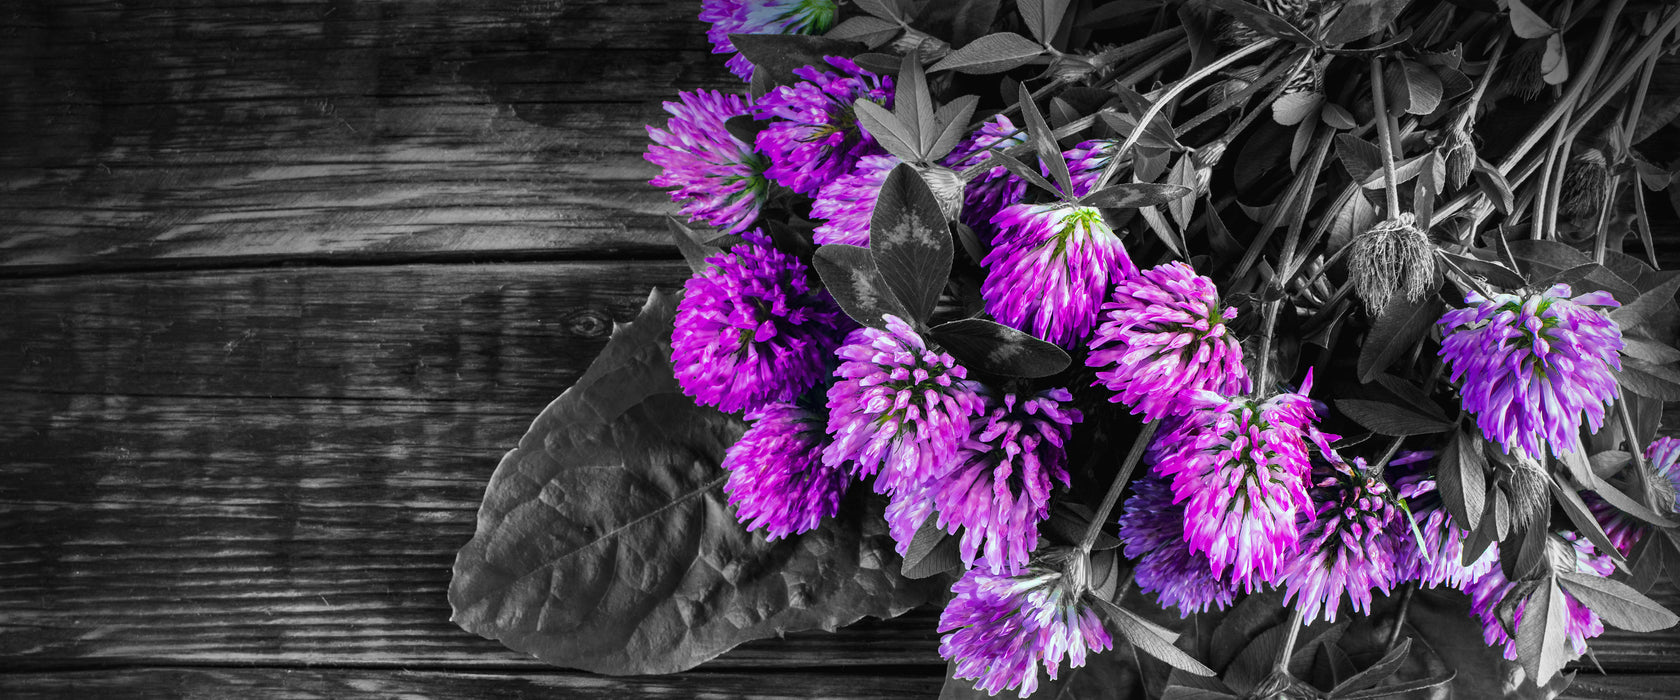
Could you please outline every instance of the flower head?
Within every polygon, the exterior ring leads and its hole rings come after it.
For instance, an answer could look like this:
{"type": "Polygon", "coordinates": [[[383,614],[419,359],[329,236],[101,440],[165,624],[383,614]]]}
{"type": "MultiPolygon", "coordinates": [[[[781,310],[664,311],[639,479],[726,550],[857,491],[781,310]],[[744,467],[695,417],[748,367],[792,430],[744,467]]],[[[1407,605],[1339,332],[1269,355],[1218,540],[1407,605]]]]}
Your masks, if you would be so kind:
{"type": "Polygon", "coordinates": [[[860,475],[880,474],[875,483],[878,492],[911,487],[946,471],[969,432],[969,417],[982,406],[974,384],[966,380],[966,370],[949,355],[929,349],[920,335],[901,319],[888,314],[885,330],[865,327],[854,331],[836,353],[843,362],[834,373],[838,380],[828,391],[829,432],[835,439],[824,451],[823,461],[833,467],[853,460],[860,475]]]}
{"type": "Polygon", "coordinates": [[[673,201],[681,203],[681,212],[688,217],[722,229],[726,233],[741,233],[756,220],[768,186],[764,173],[768,163],[751,145],[733,136],[724,125],[727,119],[748,113],[752,108],[746,99],[713,91],[679,92],[679,102],[665,102],[664,107],[672,116],[664,130],[651,126],[646,127],[652,143],[644,157],[664,170],[650,182],[657,187],[675,188],[671,195],[673,201]]]}
{"type": "MultiPolygon", "coordinates": [[[[986,171],[967,183],[962,217],[963,223],[976,228],[989,228],[992,217],[1004,207],[1019,202],[1025,195],[1027,183],[1000,165],[986,171]]],[[[1003,115],[997,115],[986,121],[955,148],[946,160],[952,168],[962,170],[979,164],[985,160],[992,149],[1002,150],[1026,142],[1026,134],[1003,115]]]]}
{"type": "Polygon", "coordinates": [[[1176,607],[1183,616],[1212,608],[1223,609],[1231,604],[1239,588],[1215,575],[1205,555],[1190,550],[1185,538],[1185,505],[1173,502],[1173,491],[1166,480],[1153,473],[1132,483],[1133,494],[1127,501],[1121,518],[1119,536],[1124,543],[1126,556],[1137,561],[1133,576],[1140,589],[1156,594],[1162,604],[1176,607]]]}
{"type": "Polygon", "coordinates": [[[867,247],[869,242],[869,230],[874,210],[881,188],[890,173],[901,161],[896,157],[888,155],[871,155],[862,157],[850,172],[820,186],[811,209],[812,218],[827,219],[812,232],[816,245],[843,244],[867,247]]]}
{"type": "Polygon", "coordinates": [[[711,270],[687,280],[686,293],[678,307],[672,339],[672,360],[677,380],[684,392],[700,403],[731,412],[754,409],[770,401],[789,401],[814,385],[827,374],[828,357],[841,340],[847,320],[825,291],[811,287],[805,266],[794,257],[775,250],[763,236],[755,231],[733,250],[710,258],[711,270]]]}
{"type": "Polygon", "coordinates": [[[801,194],[814,194],[823,184],[835,180],[850,171],[861,157],[878,151],[875,142],[858,124],[853,105],[860,96],[889,107],[892,99],[892,80],[863,70],[850,60],[839,57],[826,57],[832,71],[811,65],[794,70],[794,74],[802,80],[792,85],[780,86],[760,99],[756,107],[760,116],[771,120],[769,125],[758,134],[755,145],[772,161],[766,173],[771,179],[801,194]]]}
{"type": "Polygon", "coordinates": [[[1027,574],[1016,577],[999,575],[973,568],[953,585],[954,596],[941,615],[939,631],[948,633],[941,638],[940,655],[955,662],[954,678],[977,679],[976,687],[990,694],[1019,687],[1019,697],[1029,697],[1038,687],[1037,665],[1042,664],[1051,679],[1055,679],[1064,656],[1070,668],[1083,667],[1088,652],[1099,652],[1112,647],[1112,638],[1085,598],[1087,587],[1083,556],[1075,554],[1059,566],[1040,564],[1029,567],[1027,574]]]}
{"type": "MultiPolygon", "coordinates": [[[[836,0],[703,0],[699,20],[713,24],[706,32],[714,47],[713,54],[735,54],[736,49],[729,38],[729,34],[822,34],[834,26],[838,12],[836,0]]],[[[751,79],[753,66],[744,56],[735,55],[728,60],[727,65],[731,72],[744,80],[751,79]]]]}
{"type": "Polygon", "coordinates": [[[1600,149],[1588,147],[1572,156],[1564,174],[1558,206],[1560,214],[1583,224],[1590,224],[1595,222],[1610,183],[1606,157],[1600,149]]]}
{"type": "Polygon", "coordinates": [[[1175,502],[1185,503],[1185,538],[1192,552],[1205,554],[1216,576],[1222,576],[1228,566],[1234,568],[1228,580],[1244,585],[1251,591],[1276,580],[1286,555],[1295,549],[1300,538],[1300,519],[1313,519],[1312,501],[1306,490],[1309,471],[1307,440],[1326,442],[1313,425],[1315,414],[1311,400],[1306,397],[1311,383],[1310,373],[1300,392],[1280,394],[1263,401],[1245,398],[1225,398],[1206,391],[1190,398],[1191,411],[1171,421],[1151,445],[1147,456],[1161,475],[1172,479],[1175,502]]]}
{"type": "Polygon", "coordinates": [[[1545,291],[1523,295],[1496,294],[1491,300],[1473,292],[1467,296],[1468,308],[1450,310],[1439,320],[1444,334],[1440,356],[1449,363],[1465,409],[1475,414],[1482,432],[1509,453],[1514,446],[1533,459],[1542,457],[1542,442],[1550,444],[1555,453],[1572,453],[1578,445],[1583,413],[1593,432],[1602,426],[1605,408],[1617,396],[1617,380],[1612,370],[1620,370],[1619,353],[1623,346],[1620,330],[1608,316],[1590,306],[1619,306],[1608,292],[1592,292],[1571,298],[1570,286],[1558,283],[1545,291]]]}
{"type": "Polygon", "coordinates": [[[1120,144],[1112,139],[1101,139],[1081,142],[1063,154],[1068,164],[1073,192],[1067,193],[1071,196],[1084,196],[1090,192],[1120,144]]]}
{"type": "MultiPolygon", "coordinates": [[[[1680,512],[1680,459],[1680,439],[1672,437],[1660,437],[1650,443],[1644,452],[1653,472],[1646,477],[1648,487],[1652,490],[1659,514],[1663,512],[1663,505],[1680,512]]],[[[1591,493],[1584,493],[1585,500],[1614,546],[1623,554],[1628,554],[1647,529],[1644,524],[1591,493]]]]}
{"type": "Polygon", "coordinates": [[[1387,593],[1398,580],[1397,565],[1401,514],[1389,500],[1389,488],[1379,475],[1368,472],[1364,461],[1356,458],[1352,465],[1332,458],[1313,492],[1317,504],[1314,519],[1304,530],[1300,551],[1284,564],[1281,574],[1286,590],[1285,603],[1294,598],[1306,621],[1310,622],[1322,612],[1325,621],[1334,623],[1344,592],[1354,612],[1369,613],[1373,589],[1387,593]]]}
{"type": "Polygon", "coordinates": [[[1026,565],[1038,539],[1038,523],[1048,517],[1050,492],[1057,482],[1067,487],[1066,448],[1073,426],[1082,415],[1068,405],[1073,398],[1066,389],[1058,388],[1027,396],[983,394],[985,402],[980,414],[971,421],[971,433],[958,452],[952,469],[932,482],[934,504],[939,513],[939,524],[951,533],[964,527],[958,550],[965,564],[972,566],[979,557],[991,573],[1017,573],[1026,565]]]}
{"type": "Polygon", "coordinates": [[[1225,322],[1237,316],[1235,308],[1221,308],[1214,283],[1180,261],[1145,270],[1118,283],[1102,310],[1104,318],[1092,338],[1086,364],[1097,369],[1097,382],[1115,393],[1109,400],[1128,404],[1148,421],[1188,410],[1187,395],[1204,389],[1227,395],[1247,393],[1252,385],[1245,368],[1240,343],[1229,333],[1225,322]]]}
{"type": "Polygon", "coordinates": [[[1373,315],[1379,313],[1397,293],[1412,302],[1420,301],[1431,289],[1436,281],[1435,248],[1424,231],[1417,227],[1415,216],[1410,213],[1402,213],[1392,219],[1379,222],[1353,241],[1349,263],[1349,272],[1355,291],[1373,315]]]}
{"type": "MultiPolygon", "coordinates": [[[[1482,622],[1485,643],[1491,646],[1501,646],[1505,659],[1517,660],[1515,637],[1506,629],[1499,613],[1501,602],[1518,586],[1506,578],[1499,566],[1494,566],[1471,584],[1467,592],[1471,598],[1471,610],[1482,622]]],[[[1559,572],[1575,572],[1606,577],[1615,569],[1610,557],[1598,553],[1589,542],[1573,533],[1562,533],[1551,536],[1548,549],[1553,570],[1559,572]]],[[[1563,596],[1566,603],[1565,630],[1572,652],[1570,661],[1587,652],[1586,640],[1601,635],[1605,629],[1597,614],[1565,590],[1563,596]]],[[[1516,602],[1511,629],[1519,629],[1528,600],[1516,602]]],[[[1543,587],[1539,594],[1546,594],[1543,587]]]]}
{"type": "Polygon", "coordinates": [[[1469,534],[1454,523],[1440,499],[1435,479],[1420,472],[1400,477],[1395,483],[1395,492],[1407,501],[1422,538],[1422,549],[1413,533],[1404,532],[1396,542],[1399,580],[1416,580],[1423,589],[1445,585],[1462,590],[1498,564],[1498,544],[1490,544],[1476,560],[1467,565],[1463,561],[1463,545],[1469,534]]]}
{"type": "Polygon", "coordinates": [[[848,470],[823,464],[820,451],[827,441],[824,416],[794,403],[771,403],[746,415],[752,426],[726,451],[723,466],[729,474],[725,489],[730,502],[737,507],[737,518],[751,530],[764,529],[768,539],[773,540],[814,529],[824,518],[834,515],[853,476],[848,470]]]}
{"type": "Polygon", "coordinates": [[[1096,208],[1050,204],[1018,204],[1005,208],[992,219],[998,230],[992,249],[981,262],[989,270],[981,289],[987,311],[998,321],[1029,332],[1058,345],[1069,346],[1085,338],[1096,321],[1103,295],[1111,283],[1138,273],[1116,235],[1096,208]]]}

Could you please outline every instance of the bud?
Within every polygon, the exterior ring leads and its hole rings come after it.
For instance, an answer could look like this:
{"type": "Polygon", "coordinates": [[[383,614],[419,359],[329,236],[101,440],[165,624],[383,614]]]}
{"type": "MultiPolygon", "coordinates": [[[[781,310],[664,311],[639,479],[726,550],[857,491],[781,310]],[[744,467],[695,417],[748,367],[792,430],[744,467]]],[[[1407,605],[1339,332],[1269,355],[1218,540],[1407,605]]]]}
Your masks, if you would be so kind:
{"type": "Polygon", "coordinates": [[[1446,157],[1446,171],[1454,188],[1464,188],[1478,161],[1478,153],[1471,133],[1473,117],[1468,114],[1459,119],[1455,120],[1447,132],[1445,147],[1446,157]]]}
{"type": "Polygon", "coordinates": [[[1550,476],[1539,462],[1519,451],[1512,462],[1505,464],[1509,471],[1505,475],[1508,484],[1507,493],[1511,501],[1514,530],[1523,530],[1538,519],[1542,525],[1550,503],[1550,476]]]}
{"type": "Polygon", "coordinates": [[[951,52],[951,48],[949,44],[938,38],[912,28],[907,28],[905,32],[893,41],[892,47],[895,52],[901,55],[907,54],[912,51],[917,51],[923,63],[940,60],[951,52]]]}
{"type": "Polygon", "coordinates": [[[1412,213],[1402,213],[1396,218],[1379,222],[1353,242],[1349,266],[1356,292],[1373,315],[1380,313],[1395,294],[1402,293],[1410,301],[1420,301],[1433,287],[1437,279],[1434,246],[1424,232],[1416,226],[1415,217],[1412,213]]]}
{"type": "Polygon", "coordinates": [[[1512,52],[1510,61],[1501,78],[1500,86],[1508,93],[1518,96],[1525,101],[1531,101],[1537,97],[1546,85],[1543,78],[1542,67],[1542,59],[1545,48],[1545,40],[1526,40],[1516,51],[1512,52]]]}
{"type": "Polygon", "coordinates": [[[1258,66],[1245,66],[1229,72],[1227,79],[1214,85],[1211,89],[1208,98],[1210,107],[1219,105],[1250,87],[1254,81],[1260,77],[1262,69],[1258,66]]]}
{"type": "Polygon", "coordinates": [[[1194,169],[1196,180],[1195,196],[1199,196],[1209,193],[1212,169],[1217,166],[1225,152],[1229,142],[1224,139],[1219,139],[1194,150],[1189,155],[1194,169]]]}
{"type": "Polygon", "coordinates": [[[1604,153],[1596,148],[1586,148],[1575,154],[1566,168],[1559,197],[1559,213],[1577,222],[1595,222],[1603,199],[1609,187],[1609,175],[1604,153]]]}
{"type": "Polygon", "coordinates": [[[949,168],[931,164],[917,167],[919,173],[938,201],[942,212],[947,220],[958,220],[963,206],[965,183],[959,174],[949,168]]]}

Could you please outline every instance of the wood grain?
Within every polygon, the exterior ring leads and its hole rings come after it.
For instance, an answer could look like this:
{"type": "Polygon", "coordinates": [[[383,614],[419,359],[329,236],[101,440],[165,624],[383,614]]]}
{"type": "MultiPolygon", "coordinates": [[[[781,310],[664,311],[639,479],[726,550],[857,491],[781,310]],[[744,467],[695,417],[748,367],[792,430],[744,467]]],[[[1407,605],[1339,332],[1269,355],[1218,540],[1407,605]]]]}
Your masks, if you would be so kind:
{"type": "Polygon", "coordinates": [[[669,198],[645,184],[656,170],[641,158],[647,144],[644,124],[664,124],[660,103],[684,89],[740,87],[711,54],[692,2],[415,0],[222,2],[183,0],[117,3],[20,0],[0,8],[0,95],[0,216],[8,231],[0,240],[0,274],[311,261],[491,260],[623,256],[673,256],[658,221],[669,198]]]}

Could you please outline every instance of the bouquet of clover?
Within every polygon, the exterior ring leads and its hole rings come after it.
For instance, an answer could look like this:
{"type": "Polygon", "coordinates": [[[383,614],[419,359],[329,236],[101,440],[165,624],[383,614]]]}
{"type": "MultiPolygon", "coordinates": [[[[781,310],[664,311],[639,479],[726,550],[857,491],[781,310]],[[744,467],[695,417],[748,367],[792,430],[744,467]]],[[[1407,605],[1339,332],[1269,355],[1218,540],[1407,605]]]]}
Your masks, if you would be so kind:
{"type": "Polygon", "coordinates": [[[1680,440],[1657,436],[1665,401],[1680,400],[1675,273],[1659,271],[1646,190],[1668,188],[1671,175],[1637,149],[1672,138],[1680,95],[1651,81],[1676,43],[1680,6],[1653,0],[1186,0],[704,0],[700,16],[743,90],[680,93],[646,153],[689,222],[670,225],[693,274],[679,293],[657,292],[498,466],[450,590],[458,624],[556,664],[616,674],[685,670],[748,640],[942,604],[939,652],[950,664],[946,695],[1240,697],[1552,697],[1570,680],[1563,670],[1607,627],[1662,630],[1677,618],[1644,594],[1663,576],[1680,580],[1680,440]]]}

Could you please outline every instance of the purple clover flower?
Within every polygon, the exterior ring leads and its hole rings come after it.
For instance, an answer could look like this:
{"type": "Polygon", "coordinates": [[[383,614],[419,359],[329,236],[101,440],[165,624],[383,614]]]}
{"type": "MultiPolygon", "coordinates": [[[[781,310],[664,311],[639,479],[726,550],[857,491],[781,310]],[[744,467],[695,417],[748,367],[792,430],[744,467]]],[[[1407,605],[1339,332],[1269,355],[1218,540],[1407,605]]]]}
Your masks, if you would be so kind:
{"type": "Polygon", "coordinates": [[[816,245],[843,244],[867,247],[872,216],[881,188],[890,173],[901,161],[895,156],[870,155],[862,157],[851,171],[840,177],[821,185],[811,208],[812,218],[827,219],[812,232],[816,245]]]}
{"type": "Polygon", "coordinates": [[[1311,386],[1310,372],[1300,392],[1279,394],[1263,401],[1245,398],[1227,398],[1205,391],[1188,398],[1190,413],[1170,421],[1148,449],[1148,457],[1160,475],[1171,478],[1175,503],[1185,503],[1185,537],[1191,551],[1206,555],[1215,576],[1223,576],[1227,567],[1233,567],[1229,580],[1252,591],[1276,581],[1286,555],[1295,549],[1300,539],[1300,519],[1313,519],[1312,502],[1306,490],[1310,470],[1306,441],[1327,442],[1312,424],[1316,420],[1312,401],[1306,396],[1311,386]]]}
{"type": "Polygon", "coordinates": [[[1114,392],[1111,402],[1124,402],[1149,421],[1183,412],[1188,409],[1187,395],[1204,389],[1225,395],[1244,394],[1252,389],[1239,341],[1227,331],[1226,321],[1237,316],[1234,307],[1221,310],[1215,284],[1182,262],[1172,262],[1143,271],[1118,283],[1102,310],[1106,319],[1097,326],[1085,364],[1098,369],[1096,382],[1114,392]]]}
{"type": "Polygon", "coordinates": [[[823,462],[834,467],[853,460],[860,475],[878,474],[876,492],[910,488],[947,471],[969,430],[969,418],[982,407],[974,384],[966,379],[967,371],[948,354],[930,350],[921,336],[899,317],[886,315],[886,330],[865,327],[854,331],[836,353],[843,362],[833,374],[839,379],[828,391],[828,431],[835,439],[824,451],[823,462]]]}
{"type": "Polygon", "coordinates": [[[1300,550],[1284,564],[1280,574],[1286,589],[1285,604],[1294,599],[1308,624],[1322,613],[1325,622],[1334,622],[1344,593],[1353,612],[1368,613],[1374,588],[1386,594],[1397,581],[1397,530],[1404,527],[1398,508],[1390,503],[1388,485],[1377,475],[1367,473],[1365,462],[1357,457],[1352,466],[1332,458],[1313,494],[1318,497],[1315,515],[1303,534],[1300,550]]]}
{"type": "Polygon", "coordinates": [[[1119,536],[1124,543],[1126,556],[1137,561],[1134,571],[1134,579],[1142,591],[1155,593],[1162,604],[1177,608],[1183,618],[1191,613],[1224,608],[1231,604],[1238,589],[1229,582],[1215,575],[1205,555],[1191,551],[1185,539],[1185,506],[1173,501],[1173,492],[1166,479],[1152,473],[1132,483],[1133,495],[1127,500],[1120,524],[1119,536]]]}
{"type": "Polygon", "coordinates": [[[918,482],[902,484],[891,493],[889,502],[884,511],[884,517],[895,544],[895,550],[902,556],[906,555],[915,535],[928,518],[934,514],[934,504],[932,496],[933,480],[926,480],[918,482]]]}
{"type": "Polygon", "coordinates": [[[940,655],[955,662],[954,678],[977,679],[976,688],[994,696],[1002,690],[1019,688],[1018,697],[1027,698],[1038,688],[1037,666],[1042,664],[1050,678],[1054,680],[1065,656],[1071,669],[1083,666],[1088,652],[1099,652],[1112,647],[1112,639],[1095,612],[1084,599],[1086,584],[1080,562],[1065,572],[1033,565],[1023,577],[1003,576],[972,568],[952,586],[955,596],[942,613],[938,631],[947,633],[941,638],[940,655]]]}
{"type": "Polygon", "coordinates": [[[834,515],[853,476],[847,469],[825,465],[821,460],[821,449],[827,441],[824,416],[794,403],[771,403],[746,415],[752,425],[726,452],[722,466],[730,473],[724,490],[737,510],[737,518],[751,530],[764,529],[769,541],[815,529],[824,518],[834,515]]]}
{"type": "MultiPolygon", "coordinates": [[[[706,33],[713,45],[713,54],[731,54],[737,51],[729,38],[729,34],[823,34],[834,26],[838,12],[836,0],[703,0],[699,20],[713,24],[706,33]]],[[[743,80],[751,79],[753,66],[745,57],[737,54],[728,60],[727,65],[731,72],[743,80]]]]}
{"type": "Polygon", "coordinates": [[[1083,196],[1089,193],[1108,164],[1119,145],[1116,141],[1108,139],[1100,139],[1081,142],[1069,150],[1064,152],[1064,158],[1068,163],[1073,189],[1071,196],[1083,196]]]}
{"type": "MultiPolygon", "coordinates": [[[[1517,586],[1506,578],[1499,566],[1494,566],[1471,584],[1467,592],[1471,598],[1471,610],[1482,623],[1485,642],[1490,646],[1500,646],[1505,659],[1517,660],[1516,642],[1499,620],[1498,609],[1501,601],[1517,586]]],[[[1598,553],[1588,541],[1571,533],[1566,532],[1548,542],[1548,551],[1554,571],[1573,571],[1608,577],[1615,568],[1609,557],[1598,553]]],[[[1604,628],[1599,616],[1564,589],[1562,594],[1566,603],[1566,620],[1565,629],[1572,652],[1570,661],[1587,652],[1586,640],[1603,634],[1604,628]]],[[[1516,605],[1512,628],[1519,629],[1527,603],[1526,599],[1516,605]]]]}
{"type": "Polygon", "coordinates": [[[751,112],[750,103],[742,97],[711,91],[679,92],[679,102],[664,102],[664,109],[672,115],[664,131],[652,126],[646,127],[652,143],[644,157],[664,170],[649,182],[656,187],[673,188],[672,200],[681,204],[681,212],[687,217],[719,228],[725,233],[741,233],[755,221],[765,198],[769,183],[764,174],[769,162],[754,151],[753,146],[734,137],[725,126],[726,119],[751,112]]]}
{"type": "Polygon", "coordinates": [[[992,574],[1019,573],[1027,564],[1038,539],[1038,523],[1048,517],[1050,492],[1057,482],[1067,487],[1066,448],[1074,424],[1082,420],[1080,412],[1068,406],[1073,397],[1066,389],[1057,388],[1026,397],[1008,393],[1000,399],[985,393],[982,412],[971,421],[971,434],[958,452],[952,469],[932,482],[933,502],[939,513],[939,525],[954,535],[959,526],[965,528],[958,547],[964,564],[973,566],[978,555],[992,574]]]}
{"type": "MultiPolygon", "coordinates": [[[[1680,475],[1680,440],[1672,437],[1661,437],[1648,444],[1645,455],[1655,475],[1651,486],[1658,496],[1658,504],[1667,501],[1670,508],[1680,511],[1680,475]]],[[[1645,532],[1647,527],[1640,521],[1629,516],[1589,491],[1583,494],[1588,505],[1613,545],[1623,554],[1628,554],[1645,532]]]]}
{"type": "Polygon", "coordinates": [[[769,178],[801,194],[813,194],[824,184],[840,178],[852,169],[861,157],[879,152],[874,140],[859,126],[852,105],[860,96],[890,108],[893,91],[893,79],[866,72],[849,59],[827,56],[826,61],[834,70],[810,66],[795,69],[794,74],[803,80],[792,85],[781,86],[759,99],[756,108],[761,118],[771,118],[771,123],[756,136],[757,149],[768,156],[771,163],[766,173],[769,178]]]}
{"type": "Polygon", "coordinates": [[[1545,291],[1526,295],[1496,294],[1491,300],[1472,291],[1465,300],[1471,307],[1447,311],[1440,320],[1444,337],[1439,355],[1452,366],[1451,380],[1459,383],[1464,408],[1475,414],[1481,431],[1508,453],[1515,447],[1534,459],[1543,457],[1541,442],[1548,443],[1556,454],[1576,451],[1583,414],[1594,433],[1602,426],[1605,407],[1617,396],[1617,381],[1612,369],[1620,370],[1619,353],[1623,346],[1619,328],[1604,314],[1591,306],[1619,306],[1608,292],[1594,292],[1572,297],[1569,285],[1558,284],[1545,291]]]}
{"type": "Polygon", "coordinates": [[[1096,208],[1048,204],[1019,204],[1007,207],[991,219],[998,229],[993,248],[981,262],[989,270],[981,289],[987,312],[999,321],[1065,347],[1082,341],[1095,325],[1103,296],[1112,282],[1136,275],[1138,271],[1115,234],[1096,208]]]}
{"type": "Polygon", "coordinates": [[[770,401],[790,401],[827,375],[828,359],[840,342],[847,320],[826,291],[812,287],[806,267],[792,256],[775,250],[761,233],[753,231],[731,251],[709,258],[710,270],[689,279],[677,311],[671,345],[676,378],[683,391],[698,402],[731,413],[757,408],[770,401]]]}
{"type": "Polygon", "coordinates": [[[1422,588],[1432,588],[1444,585],[1463,590],[1498,564],[1498,543],[1490,544],[1476,560],[1467,566],[1462,563],[1463,546],[1469,534],[1455,524],[1441,502],[1435,479],[1423,473],[1415,473],[1396,479],[1395,492],[1407,501],[1426,546],[1420,550],[1415,536],[1408,532],[1401,532],[1397,541],[1398,562],[1397,571],[1401,580],[1416,580],[1422,588]]]}
{"type": "MultiPolygon", "coordinates": [[[[977,229],[989,229],[992,217],[1007,206],[1021,201],[1025,196],[1027,183],[1003,166],[994,166],[966,184],[962,220],[966,224],[977,229]]],[[[975,166],[984,161],[991,149],[1006,149],[1026,142],[1026,134],[1003,115],[997,115],[986,121],[955,148],[946,160],[948,166],[959,171],[975,166]]]]}

